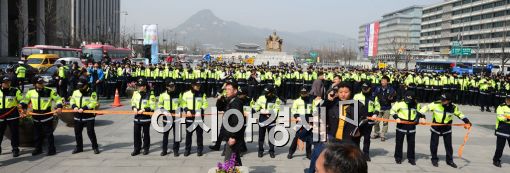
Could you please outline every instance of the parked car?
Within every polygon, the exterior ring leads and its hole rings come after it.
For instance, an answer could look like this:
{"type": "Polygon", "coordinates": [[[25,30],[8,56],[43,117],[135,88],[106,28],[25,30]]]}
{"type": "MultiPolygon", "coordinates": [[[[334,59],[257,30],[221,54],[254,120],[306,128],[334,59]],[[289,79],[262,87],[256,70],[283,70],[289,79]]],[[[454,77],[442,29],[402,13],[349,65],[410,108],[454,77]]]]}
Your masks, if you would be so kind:
{"type": "Polygon", "coordinates": [[[60,58],[54,63],[57,64],[62,64],[62,61],[65,61],[66,63],[66,65],[72,65],[74,62],[78,63],[78,66],[81,67],[85,66],[85,63],[84,65],[80,58],[68,57],[64,57],[66,58],[60,58]]]}
{"type": "Polygon", "coordinates": [[[52,66],[59,57],[55,54],[31,54],[27,59],[27,64],[41,71],[43,71],[48,68],[52,66]]]}
{"type": "Polygon", "coordinates": [[[55,79],[58,69],[57,65],[52,65],[52,66],[48,68],[44,71],[38,75],[44,79],[44,84],[49,87],[53,87],[56,86],[56,79],[55,79]]]}
{"type": "MultiPolygon", "coordinates": [[[[0,75],[4,75],[7,74],[7,70],[9,69],[13,69],[15,72],[16,68],[21,64],[19,64],[16,62],[9,62],[7,63],[0,63],[0,75]]],[[[27,69],[26,72],[26,80],[29,81],[30,81],[31,78],[37,74],[38,74],[39,71],[31,66],[24,64],[22,65],[27,69]]]]}
{"type": "Polygon", "coordinates": [[[148,65],[149,64],[149,60],[146,58],[132,58],[131,61],[131,63],[139,64],[140,63],[144,63],[144,65],[148,65]]]}

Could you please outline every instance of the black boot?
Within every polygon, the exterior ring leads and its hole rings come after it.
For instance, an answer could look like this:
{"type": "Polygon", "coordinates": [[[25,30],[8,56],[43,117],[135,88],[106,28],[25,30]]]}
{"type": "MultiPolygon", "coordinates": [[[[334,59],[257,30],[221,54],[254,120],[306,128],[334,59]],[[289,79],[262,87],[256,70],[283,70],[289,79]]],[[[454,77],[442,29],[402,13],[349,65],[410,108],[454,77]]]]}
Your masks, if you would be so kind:
{"type": "Polygon", "coordinates": [[[502,161],[493,161],[493,165],[500,168],[502,167],[501,162],[502,161]]]}
{"type": "Polygon", "coordinates": [[[138,150],[136,150],[132,152],[131,155],[131,156],[135,156],[140,154],[140,151],[138,150]]]}
{"type": "Polygon", "coordinates": [[[32,152],[32,156],[34,156],[38,155],[42,153],[42,149],[36,149],[32,152]]]}
{"type": "Polygon", "coordinates": [[[409,160],[408,162],[412,165],[414,165],[412,166],[416,165],[416,162],[413,160],[409,160]]]}
{"type": "Polygon", "coordinates": [[[435,167],[438,167],[438,161],[432,161],[432,165],[435,167]]]}
{"type": "Polygon", "coordinates": [[[269,154],[271,158],[275,158],[275,153],[274,152],[270,152],[269,154]]]}
{"type": "Polygon", "coordinates": [[[161,156],[166,156],[167,155],[167,151],[165,150],[163,150],[160,155],[161,156]]]}
{"type": "Polygon", "coordinates": [[[99,154],[100,152],[98,148],[94,148],[93,150],[94,154],[99,154]]]}
{"type": "Polygon", "coordinates": [[[53,149],[54,150],[49,150],[47,154],[47,156],[51,156],[56,155],[56,151],[53,149]]]}
{"type": "Polygon", "coordinates": [[[13,149],[12,153],[13,155],[13,157],[17,158],[15,157],[19,157],[20,154],[18,153],[20,152],[19,149],[13,149]]]}
{"type": "Polygon", "coordinates": [[[457,168],[457,165],[453,162],[447,162],[447,166],[448,165],[454,168],[457,168]]]}
{"type": "Polygon", "coordinates": [[[75,148],[72,153],[72,154],[76,154],[82,152],[83,152],[83,150],[78,148],[75,148]]]}
{"type": "Polygon", "coordinates": [[[209,150],[215,151],[219,151],[220,149],[220,147],[219,146],[212,145],[208,147],[211,149],[209,150]]]}

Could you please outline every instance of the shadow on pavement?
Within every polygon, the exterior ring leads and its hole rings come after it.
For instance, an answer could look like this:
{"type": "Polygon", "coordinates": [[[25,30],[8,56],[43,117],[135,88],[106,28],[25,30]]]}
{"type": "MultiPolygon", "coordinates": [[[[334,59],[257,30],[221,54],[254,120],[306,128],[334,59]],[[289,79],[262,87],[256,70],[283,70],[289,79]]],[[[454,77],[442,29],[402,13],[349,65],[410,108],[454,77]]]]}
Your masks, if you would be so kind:
{"type": "Polygon", "coordinates": [[[253,170],[249,171],[252,173],[263,173],[276,172],[275,167],[276,166],[254,166],[249,168],[253,170]]]}
{"type": "Polygon", "coordinates": [[[100,145],[99,147],[101,151],[102,149],[102,152],[105,152],[111,150],[122,148],[130,146],[132,147],[129,149],[132,149],[133,143],[114,143],[112,144],[102,146],[100,145]]]}
{"type": "MultiPolygon", "coordinates": [[[[4,167],[15,164],[19,162],[23,162],[30,161],[30,162],[39,160],[44,158],[45,157],[53,157],[51,156],[46,156],[46,153],[43,153],[37,156],[32,156],[31,153],[34,150],[32,149],[28,150],[23,150],[19,153],[22,154],[17,158],[12,158],[12,157],[6,160],[0,161],[0,167],[4,167]]],[[[9,151],[9,155],[11,154],[9,151]]],[[[44,150],[45,152],[47,151],[45,150],[44,150]]]]}
{"type": "Polygon", "coordinates": [[[387,150],[380,148],[373,148],[375,149],[370,149],[370,157],[380,156],[384,156],[388,155],[389,152],[387,150]]]}
{"type": "Polygon", "coordinates": [[[115,122],[108,120],[95,120],[95,127],[101,126],[105,126],[113,124],[115,122]]]}

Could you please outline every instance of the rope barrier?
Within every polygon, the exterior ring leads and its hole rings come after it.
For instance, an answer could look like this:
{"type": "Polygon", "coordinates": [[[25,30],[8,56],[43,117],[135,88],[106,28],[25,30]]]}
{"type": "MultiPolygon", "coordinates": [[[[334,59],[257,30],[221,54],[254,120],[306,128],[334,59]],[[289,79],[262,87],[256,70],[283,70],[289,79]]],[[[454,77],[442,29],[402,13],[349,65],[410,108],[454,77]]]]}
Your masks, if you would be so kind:
{"type": "Polygon", "coordinates": [[[468,124],[443,124],[426,122],[416,123],[417,122],[400,121],[382,118],[375,118],[369,117],[368,119],[372,120],[377,121],[392,123],[405,124],[423,126],[450,126],[463,127],[468,130],[467,131],[464,136],[464,139],[463,144],[460,145],[458,152],[459,157],[462,158],[464,148],[469,138],[469,135],[473,127],[468,124]]]}

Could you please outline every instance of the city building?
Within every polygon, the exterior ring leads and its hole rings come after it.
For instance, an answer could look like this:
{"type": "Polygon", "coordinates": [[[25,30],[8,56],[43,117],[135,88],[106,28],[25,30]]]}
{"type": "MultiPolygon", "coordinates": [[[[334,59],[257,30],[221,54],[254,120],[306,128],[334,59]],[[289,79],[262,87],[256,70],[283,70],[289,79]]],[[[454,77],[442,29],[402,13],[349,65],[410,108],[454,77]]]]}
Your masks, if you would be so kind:
{"type": "Polygon", "coordinates": [[[463,57],[470,58],[471,62],[478,55],[488,58],[503,51],[502,47],[506,44],[507,50],[504,51],[508,53],[508,48],[510,24],[510,0],[452,0],[426,7],[423,11],[420,49],[424,54],[437,56],[443,58],[452,58],[451,53],[452,47],[454,43],[462,48],[472,48],[472,55],[463,57]]]}
{"type": "Polygon", "coordinates": [[[421,27],[421,21],[423,6],[412,6],[383,15],[382,19],[359,26],[358,48],[362,56],[378,59],[386,59],[393,58],[397,55],[419,56],[420,33],[421,27]]]}
{"type": "Polygon", "coordinates": [[[112,44],[117,44],[120,39],[120,17],[121,13],[120,6],[120,0],[0,0],[0,57],[13,56],[18,56],[22,47],[37,45],[53,45],[62,46],[79,47],[82,42],[100,42],[112,44]]]}

